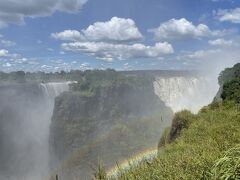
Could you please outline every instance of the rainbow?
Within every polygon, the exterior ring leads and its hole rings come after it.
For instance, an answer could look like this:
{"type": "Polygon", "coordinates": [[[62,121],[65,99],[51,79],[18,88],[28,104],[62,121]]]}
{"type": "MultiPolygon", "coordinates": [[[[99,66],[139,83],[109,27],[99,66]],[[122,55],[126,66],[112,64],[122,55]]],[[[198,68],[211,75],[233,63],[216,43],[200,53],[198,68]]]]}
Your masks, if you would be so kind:
{"type": "Polygon", "coordinates": [[[109,178],[113,178],[118,176],[121,170],[122,171],[127,171],[131,167],[135,167],[141,162],[145,160],[151,160],[157,156],[158,152],[157,148],[152,148],[141,152],[128,159],[122,161],[115,166],[111,168],[107,171],[107,175],[109,178]]]}

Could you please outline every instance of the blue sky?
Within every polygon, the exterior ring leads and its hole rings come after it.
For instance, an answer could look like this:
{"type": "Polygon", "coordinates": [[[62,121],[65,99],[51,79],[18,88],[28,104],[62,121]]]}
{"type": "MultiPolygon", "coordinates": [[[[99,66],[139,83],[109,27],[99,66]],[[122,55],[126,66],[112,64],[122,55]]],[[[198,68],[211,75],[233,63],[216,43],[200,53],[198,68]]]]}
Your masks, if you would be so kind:
{"type": "Polygon", "coordinates": [[[34,71],[55,71],[75,69],[97,69],[113,68],[119,70],[148,69],[196,69],[200,68],[212,71],[213,69],[217,71],[239,61],[240,54],[239,50],[240,44],[239,30],[240,24],[240,2],[236,0],[41,0],[25,0],[23,4],[16,0],[0,0],[0,71],[13,71],[17,70],[34,71]]]}

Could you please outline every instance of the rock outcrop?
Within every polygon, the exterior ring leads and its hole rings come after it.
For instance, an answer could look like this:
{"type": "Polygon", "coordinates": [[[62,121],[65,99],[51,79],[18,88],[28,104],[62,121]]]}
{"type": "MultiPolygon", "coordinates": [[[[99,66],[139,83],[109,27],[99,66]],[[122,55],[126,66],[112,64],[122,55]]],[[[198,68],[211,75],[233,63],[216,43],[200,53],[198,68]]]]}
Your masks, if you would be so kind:
{"type": "Polygon", "coordinates": [[[99,160],[108,168],[112,166],[118,161],[128,158],[136,153],[153,147],[157,147],[157,142],[162,131],[169,124],[172,113],[171,109],[167,107],[154,93],[153,82],[139,87],[134,85],[124,84],[113,85],[102,87],[98,87],[95,93],[89,96],[85,96],[79,91],[64,93],[55,99],[55,105],[50,132],[50,142],[52,155],[56,156],[52,160],[53,164],[62,165],[60,172],[60,176],[66,178],[70,179],[74,177],[90,177],[93,173],[91,168],[97,165],[99,160]]]}

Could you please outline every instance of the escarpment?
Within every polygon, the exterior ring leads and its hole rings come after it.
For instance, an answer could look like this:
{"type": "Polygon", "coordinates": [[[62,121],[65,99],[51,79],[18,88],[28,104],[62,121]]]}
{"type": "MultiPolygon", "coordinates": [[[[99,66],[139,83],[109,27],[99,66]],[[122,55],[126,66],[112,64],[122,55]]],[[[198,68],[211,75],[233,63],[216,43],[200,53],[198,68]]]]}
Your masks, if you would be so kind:
{"type": "Polygon", "coordinates": [[[62,165],[62,177],[66,176],[68,178],[75,175],[81,175],[81,177],[89,177],[92,173],[91,165],[97,165],[99,160],[108,168],[112,166],[117,162],[127,158],[142,150],[158,146],[157,141],[163,129],[169,125],[172,114],[172,110],[165,105],[154,93],[153,83],[150,82],[140,86],[134,84],[122,83],[115,83],[105,86],[98,86],[93,93],[88,94],[78,91],[67,92],[56,98],[55,105],[50,132],[50,141],[51,153],[56,156],[52,161],[53,164],[62,165]]]}

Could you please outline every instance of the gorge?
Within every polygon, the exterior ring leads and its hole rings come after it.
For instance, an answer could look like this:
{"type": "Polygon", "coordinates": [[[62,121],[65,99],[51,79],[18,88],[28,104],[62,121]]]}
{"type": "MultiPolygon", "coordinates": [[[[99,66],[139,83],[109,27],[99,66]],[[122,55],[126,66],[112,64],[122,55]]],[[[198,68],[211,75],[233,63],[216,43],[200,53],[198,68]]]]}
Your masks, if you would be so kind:
{"type": "Polygon", "coordinates": [[[36,82],[6,83],[1,83],[0,88],[0,134],[0,159],[3,163],[0,167],[0,179],[11,180],[39,180],[45,178],[50,174],[58,174],[63,178],[72,179],[79,176],[89,178],[94,172],[93,168],[100,162],[107,168],[114,166],[117,162],[129,158],[135,154],[157,146],[158,141],[165,127],[170,126],[173,113],[185,108],[197,112],[202,106],[211,102],[217,91],[217,85],[206,77],[185,73],[169,72],[167,76],[156,73],[143,72],[131,73],[94,71],[84,75],[80,74],[75,78],[62,78],[65,82],[53,81],[44,82],[40,81],[36,82]]]}

